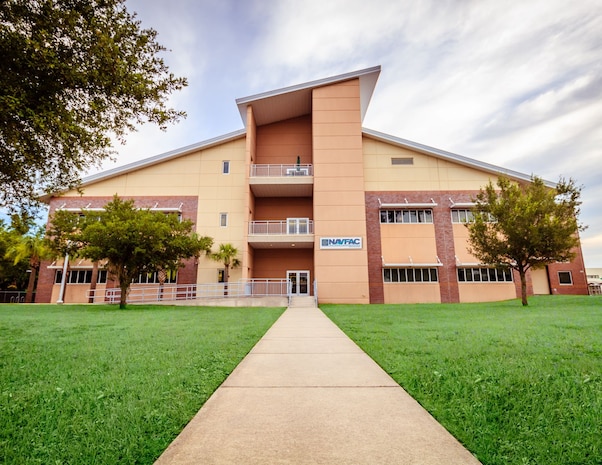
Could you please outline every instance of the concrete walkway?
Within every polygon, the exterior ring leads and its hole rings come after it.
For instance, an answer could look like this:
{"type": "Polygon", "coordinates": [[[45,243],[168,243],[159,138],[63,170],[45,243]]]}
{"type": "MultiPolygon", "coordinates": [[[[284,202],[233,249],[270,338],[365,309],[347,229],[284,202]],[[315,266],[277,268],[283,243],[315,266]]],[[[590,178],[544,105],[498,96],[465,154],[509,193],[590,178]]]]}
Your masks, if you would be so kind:
{"type": "Polygon", "coordinates": [[[158,465],[203,464],[337,464],[374,464],[467,465],[480,463],[389,376],[317,308],[288,308],[284,313],[207,402],[157,461],[158,465]]]}

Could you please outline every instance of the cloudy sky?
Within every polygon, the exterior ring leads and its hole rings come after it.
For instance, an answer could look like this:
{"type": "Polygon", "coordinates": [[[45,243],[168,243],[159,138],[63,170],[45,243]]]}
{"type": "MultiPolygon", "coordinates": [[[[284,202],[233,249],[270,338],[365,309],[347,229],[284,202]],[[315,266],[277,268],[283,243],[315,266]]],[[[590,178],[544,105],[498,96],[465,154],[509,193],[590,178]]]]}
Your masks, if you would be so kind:
{"type": "Polygon", "coordinates": [[[159,41],[171,51],[164,57],[174,74],[188,77],[189,87],[172,97],[172,105],[187,112],[188,118],[164,132],[147,125],[129,137],[126,146],[118,146],[117,162],[105,164],[108,169],[243,128],[234,99],[378,65],[383,68],[364,122],[365,127],[553,181],[571,177],[583,186],[581,221],[590,227],[581,234],[586,267],[602,267],[602,1],[590,0],[292,0],[127,0],[128,9],[135,11],[144,26],[157,29],[159,41]]]}

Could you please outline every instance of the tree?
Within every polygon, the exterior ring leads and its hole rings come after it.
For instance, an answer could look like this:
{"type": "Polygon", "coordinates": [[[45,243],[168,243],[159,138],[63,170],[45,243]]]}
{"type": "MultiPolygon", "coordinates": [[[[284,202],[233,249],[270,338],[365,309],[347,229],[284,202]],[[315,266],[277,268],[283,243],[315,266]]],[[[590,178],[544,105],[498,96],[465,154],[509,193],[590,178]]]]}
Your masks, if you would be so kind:
{"type": "Polygon", "coordinates": [[[124,0],[5,0],[0,3],[0,109],[0,205],[8,207],[36,205],[39,192],[53,192],[77,187],[80,171],[99,164],[114,153],[111,137],[123,142],[126,134],[142,122],[152,122],[164,129],[168,123],[175,122],[185,114],[167,107],[168,95],[188,84],[184,78],[178,78],[171,74],[160,55],[166,49],[156,41],[157,31],[142,28],[135,14],[128,13],[124,0]]]}
{"type": "Polygon", "coordinates": [[[218,252],[212,253],[210,256],[212,259],[223,264],[225,268],[224,277],[224,294],[227,296],[228,292],[229,272],[231,268],[237,268],[241,264],[240,260],[236,257],[238,254],[238,249],[231,244],[227,243],[228,244],[220,244],[218,252]]]}
{"type": "Polygon", "coordinates": [[[521,294],[523,307],[528,305],[527,295],[526,272],[530,269],[542,268],[551,263],[571,260],[575,255],[573,249],[579,244],[578,231],[585,229],[578,221],[581,188],[576,186],[574,181],[561,179],[553,188],[547,187],[541,178],[533,177],[530,183],[519,184],[502,177],[497,180],[497,190],[491,182],[477,195],[474,211],[474,221],[466,224],[469,231],[470,252],[483,263],[499,267],[515,269],[518,273],[521,281],[521,294]]]}
{"type": "MultiPolygon", "coordinates": [[[[106,261],[109,273],[117,279],[121,291],[120,308],[125,308],[128,294],[132,281],[141,274],[157,272],[161,270],[176,270],[182,266],[181,260],[209,252],[213,241],[210,237],[201,237],[193,232],[193,222],[189,220],[180,220],[177,215],[135,208],[133,200],[122,200],[116,195],[105,207],[103,211],[85,212],[78,230],[62,235],[73,244],[77,244],[77,255],[95,262],[106,261]]],[[[68,229],[72,223],[65,221],[68,229]]]]}
{"type": "Polygon", "coordinates": [[[35,289],[35,285],[40,265],[42,260],[51,256],[51,251],[47,246],[44,236],[44,229],[39,229],[34,235],[28,234],[21,236],[17,242],[7,250],[6,257],[12,259],[15,266],[23,260],[27,260],[30,268],[29,278],[25,298],[25,303],[29,303],[33,302],[33,293],[35,289]]]}

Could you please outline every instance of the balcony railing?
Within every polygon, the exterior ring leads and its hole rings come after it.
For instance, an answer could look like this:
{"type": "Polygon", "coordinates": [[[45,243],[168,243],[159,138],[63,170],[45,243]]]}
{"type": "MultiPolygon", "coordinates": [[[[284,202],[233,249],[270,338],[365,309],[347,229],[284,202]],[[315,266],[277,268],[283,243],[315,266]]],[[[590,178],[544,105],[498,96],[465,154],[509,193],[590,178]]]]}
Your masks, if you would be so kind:
{"type": "Polygon", "coordinates": [[[313,220],[297,220],[295,221],[253,221],[249,223],[249,235],[302,235],[313,234],[313,220]]]}
{"type": "Polygon", "coordinates": [[[255,164],[251,166],[250,177],[275,177],[298,176],[313,176],[313,165],[309,164],[255,164]]]}

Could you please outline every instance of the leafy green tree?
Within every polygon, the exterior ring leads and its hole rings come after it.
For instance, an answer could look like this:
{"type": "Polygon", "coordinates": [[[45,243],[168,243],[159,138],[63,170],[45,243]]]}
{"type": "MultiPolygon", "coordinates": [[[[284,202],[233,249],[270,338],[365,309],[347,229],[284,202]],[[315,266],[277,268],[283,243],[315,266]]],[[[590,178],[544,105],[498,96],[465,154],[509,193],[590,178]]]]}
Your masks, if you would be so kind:
{"type": "Polygon", "coordinates": [[[35,205],[39,192],[52,192],[77,186],[81,171],[94,166],[113,155],[112,138],[123,142],[125,135],[140,123],[152,122],[164,129],[168,123],[175,122],[185,114],[167,107],[168,95],[186,85],[186,80],[170,73],[161,56],[166,49],[156,41],[157,31],[142,28],[135,15],[127,11],[124,0],[3,0],[0,4],[0,109],[0,204],[7,207],[35,205]]]}
{"type": "Polygon", "coordinates": [[[528,306],[527,293],[526,274],[529,269],[541,268],[551,263],[571,260],[575,255],[574,249],[579,243],[578,231],[585,229],[578,221],[581,188],[576,186],[574,181],[561,179],[553,188],[547,187],[541,178],[533,177],[532,182],[519,184],[503,177],[497,180],[497,188],[490,182],[477,196],[473,212],[475,221],[466,224],[469,231],[470,252],[482,262],[493,266],[515,269],[520,276],[522,305],[528,306]]]}
{"type": "MultiPolygon", "coordinates": [[[[68,243],[77,250],[78,255],[96,262],[106,261],[108,272],[118,280],[121,291],[120,308],[125,308],[128,294],[132,281],[140,274],[157,272],[163,270],[175,270],[182,266],[181,260],[209,252],[214,241],[209,237],[202,237],[193,232],[194,223],[189,220],[180,220],[177,215],[135,208],[133,200],[122,200],[117,195],[105,207],[104,211],[84,212],[84,217],[79,219],[79,226],[75,229],[71,220],[64,220],[66,232],[51,228],[52,232],[63,238],[57,241],[58,245],[68,243]]],[[[61,219],[68,216],[61,213],[61,219]]]]}
{"type": "Polygon", "coordinates": [[[44,230],[41,228],[33,234],[26,234],[20,237],[6,252],[5,257],[13,260],[13,264],[17,265],[21,262],[27,260],[30,269],[29,278],[25,298],[25,303],[29,303],[33,302],[33,295],[40,265],[42,260],[53,255],[48,247],[44,237],[44,230]]]}
{"type": "Polygon", "coordinates": [[[241,263],[239,259],[235,257],[238,255],[238,249],[231,244],[227,243],[228,244],[220,244],[217,252],[211,253],[210,257],[214,260],[223,264],[225,268],[224,277],[224,292],[226,296],[228,292],[229,273],[230,269],[239,267],[241,263]]]}

